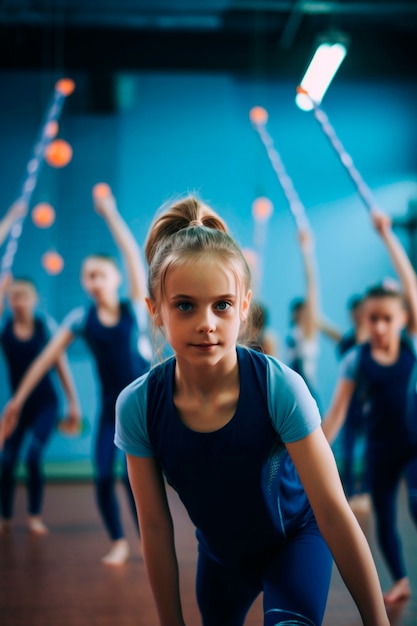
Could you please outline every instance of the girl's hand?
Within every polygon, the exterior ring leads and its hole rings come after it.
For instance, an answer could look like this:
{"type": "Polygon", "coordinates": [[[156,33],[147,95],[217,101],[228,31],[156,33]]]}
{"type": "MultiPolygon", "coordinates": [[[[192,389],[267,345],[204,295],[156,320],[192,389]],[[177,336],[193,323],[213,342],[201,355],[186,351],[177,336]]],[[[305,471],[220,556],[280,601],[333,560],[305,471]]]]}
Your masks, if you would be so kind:
{"type": "Polygon", "coordinates": [[[6,405],[4,409],[1,417],[0,428],[0,450],[3,448],[5,440],[12,434],[15,429],[17,425],[19,416],[21,411],[21,406],[16,400],[12,398],[6,405]]]}
{"type": "Polygon", "coordinates": [[[313,239],[311,231],[305,229],[303,230],[299,230],[298,233],[298,237],[300,245],[301,250],[304,252],[310,252],[313,248],[313,239]]]}
{"type": "Polygon", "coordinates": [[[103,183],[98,183],[93,189],[93,203],[95,211],[102,217],[106,218],[118,213],[116,202],[110,188],[107,184],[103,183]]]}
{"type": "Polygon", "coordinates": [[[392,221],[390,217],[381,211],[375,210],[371,212],[371,218],[374,226],[377,232],[382,236],[386,235],[391,231],[392,221]]]}

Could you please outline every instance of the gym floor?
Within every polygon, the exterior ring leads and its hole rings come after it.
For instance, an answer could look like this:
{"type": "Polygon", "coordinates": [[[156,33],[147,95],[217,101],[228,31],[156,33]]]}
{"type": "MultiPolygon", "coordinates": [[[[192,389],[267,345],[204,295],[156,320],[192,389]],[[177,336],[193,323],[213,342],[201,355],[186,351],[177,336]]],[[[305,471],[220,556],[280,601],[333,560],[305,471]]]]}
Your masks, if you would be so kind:
{"type": "MultiPolygon", "coordinates": [[[[25,527],[26,494],[23,485],[18,485],[14,528],[12,534],[0,536],[0,625],[5,626],[158,626],[156,613],[136,539],[135,530],[121,486],[119,496],[126,533],[132,547],[132,557],[126,565],[116,569],[102,565],[99,558],[108,550],[109,543],[96,509],[92,484],[88,482],[48,483],[45,494],[44,519],[51,531],[48,535],[39,537],[29,535],[25,527]]],[[[201,626],[194,594],[196,548],[193,528],[175,494],[168,490],[176,531],[176,541],[180,569],[185,622],[190,626],[201,626]]],[[[399,494],[399,526],[413,590],[413,599],[390,610],[391,624],[395,626],[417,626],[417,534],[407,513],[404,489],[399,494]]],[[[362,621],[335,567],[323,626],[360,626],[362,621]]],[[[370,543],[379,572],[383,589],[389,586],[390,580],[374,541],[374,522],[372,512],[356,513],[370,543]]],[[[248,615],[245,626],[262,626],[260,597],[248,615]]]]}

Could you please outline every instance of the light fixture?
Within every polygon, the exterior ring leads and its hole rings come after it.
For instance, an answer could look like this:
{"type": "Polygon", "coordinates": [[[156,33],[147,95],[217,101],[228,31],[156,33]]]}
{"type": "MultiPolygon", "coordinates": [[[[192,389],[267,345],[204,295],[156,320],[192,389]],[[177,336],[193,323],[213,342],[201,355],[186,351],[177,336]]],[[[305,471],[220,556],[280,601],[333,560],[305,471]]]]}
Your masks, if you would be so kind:
{"type": "Polygon", "coordinates": [[[306,111],[313,109],[312,100],[319,105],[338,69],[346,55],[348,46],[348,39],[346,35],[336,31],[332,31],[329,33],[321,36],[318,41],[317,48],[300,84],[301,88],[306,91],[308,95],[301,93],[297,93],[296,98],[296,103],[299,108],[306,111]]]}

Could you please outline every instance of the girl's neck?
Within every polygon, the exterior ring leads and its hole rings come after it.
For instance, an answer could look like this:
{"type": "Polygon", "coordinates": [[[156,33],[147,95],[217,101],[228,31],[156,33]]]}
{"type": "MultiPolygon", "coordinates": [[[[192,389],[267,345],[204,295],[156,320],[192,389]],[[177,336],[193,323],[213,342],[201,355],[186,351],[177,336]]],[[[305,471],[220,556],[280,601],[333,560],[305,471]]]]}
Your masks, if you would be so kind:
{"type": "Polygon", "coordinates": [[[116,310],[119,308],[120,302],[119,297],[117,293],[113,294],[109,294],[100,299],[96,300],[95,303],[97,310],[107,311],[111,312],[116,310]]]}
{"type": "Polygon", "coordinates": [[[117,295],[115,297],[109,298],[104,300],[96,301],[96,306],[97,316],[99,320],[104,326],[108,326],[110,327],[115,325],[118,323],[120,316],[120,301],[117,295]]]}
{"type": "Polygon", "coordinates": [[[401,339],[399,336],[398,340],[383,348],[374,347],[371,343],[371,353],[373,358],[379,363],[383,365],[389,365],[394,363],[398,360],[400,351],[401,339]]]}
{"type": "Polygon", "coordinates": [[[225,426],[233,417],[236,411],[240,391],[239,368],[236,358],[234,364],[220,367],[205,368],[203,372],[194,367],[181,367],[177,359],[175,377],[175,388],[173,400],[179,417],[188,428],[197,432],[212,432],[225,426]]]}
{"type": "Polygon", "coordinates": [[[192,396],[207,397],[220,393],[224,390],[239,383],[239,371],[236,353],[234,352],[230,359],[224,359],[215,366],[211,367],[198,368],[186,362],[183,362],[181,358],[176,357],[175,380],[176,393],[192,396]]]}
{"type": "Polygon", "coordinates": [[[13,322],[13,331],[17,338],[22,340],[26,340],[31,338],[33,334],[34,330],[35,324],[33,313],[29,313],[26,315],[14,317],[13,322]]]}

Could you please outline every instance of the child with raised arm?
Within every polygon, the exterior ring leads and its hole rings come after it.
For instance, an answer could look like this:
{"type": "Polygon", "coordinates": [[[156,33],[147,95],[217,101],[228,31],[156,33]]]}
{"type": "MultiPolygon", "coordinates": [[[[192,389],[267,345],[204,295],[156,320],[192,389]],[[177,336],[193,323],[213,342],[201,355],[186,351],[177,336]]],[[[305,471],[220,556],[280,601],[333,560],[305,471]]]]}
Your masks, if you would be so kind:
{"type": "MultiPolygon", "coordinates": [[[[115,261],[109,256],[92,254],[84,259],[81,272],[82,286],[93,301],[90,305],[76,308],[67,315],[57,332],[25,376],[5,410],[2,421],[4,437],[13,429],[24,401],[31,389],[77,336],[83,337],[95,360],[100,386],[100,406],[94,456],[96,498],[101,515],[112,542],[112,547],[102,560],[107,565],[122,565],[129,557],[129,545],[123,533],[115,491],[115,469],[117,450],[113,443],[115,423],[115,402],[118,395],[125,386],[148,369],[150,353],[144,354],[145,344],[149,343],[145,299],[145,275],[139,248],[133,235],[118,210],[113,195],[101,186],[100,193],[93,193],[94,209],[105,221],[123,257],[126,266],[129,283],[129,294],[127,299],[120,298],[118,293],[122,277],[115,261]]],[[[137,518],[126,469],[123,476],[135,522],[137,518]]]]}
{"type": "Polygon", "coordinates": [[[116,406],[116,445],[127,453],[129,473],[140,521],[144,559],[161,625],[184,626],[173,525],[164,479],[177,491],[195,526],[198,541],[197,598],[204,626],[242,626],[246,615],[257,596],[263,592],[264,626],[294,623],[311,626],[322,624],[331,576],[332,554],[367,626],[389,626],[378,578],[367,542],[345,498],[333,454],[320,426],[320,414],[302,378],[275,358],[236,344],[242,327],[250,312],[250,272],[241,250],[228,233],[225,224],[217,214],[194,197],[184,198],[158,215],[150,229],[145,246],[148,265],[148,306],[154,325],[160,329],[175,354],[129,385],[119,396],[116,406]]]}
{"type": "Polygon", "coordinates": [[[311,393],[320,406],[317,385],[317,364],[319,356],[319,338],[320,332],[326,335],[331,339],[337,342],[340,338],[340,334],[321,318],[316,262],[314,250],[314,241],[312,232],[308,228],[298,231],[298,238],[302,259],[306,284],[305,297],[293,300],[290,306],[290,316],[291,331],[286,339],[288,356],[287,361],[288,365],[303,377],[311,393]]]}
{"type": "MultiPolygon", "coordinates": [[[[28,529],[35,534],[46,534],[48,530],[41,517],[44,491],[44,478],[42,466],[42,459],[47,444],[58,420],[59,398],[52,374],[48,373],[42,379],[24,403],[18,427],[6,442],[0,458],[0,532],[11,532],[12,526],[16,468],[23,442],[29,438],[26,456],[28,501],[28,529]]],[[[49,316],[37,311],[38,296],[37,289],[30,278],[4,275],[0,287],[0,343],[5,359],[11,390],[15,391],[28,368],[45,346],[56,329],[56,324],[49,316]],[[8,301],[8,310],[3,315],[5,295],[8,301]]],[[[67,419],[70,426],[76,428],[80,418],[79,404],[65,354],[62,354],[56,363],[56,370],[67,399],[67,419]]],[[[5,239],[17,218],[21,215],[22,206],[15,202],[0,223],[0,242],[5,239]]]]}
{"type": "Polygon", "coordinates": [[[408,598],[411,593],[396,523],[396,502],[400,481],[405,478],[409,496],[409,506],[413,521],[417,525],[417,412],[416,382],[417,378],[417,282],[414,270],[401,244],[392,231],[390,218],[381,212],[373,212],[372,217],[374,226],[386,247],[402,286],[402,291],[390,284],[381,284],[367,289],[364,301],[364,314],[369,340],[362,345],[352,348],[342,361],[340,377],[331,405],[323,421],[323,429],[331,443],[343,425],[351,398],[359,385],[366,413],[366,448],[367,480],[376,518],[377,536],[381,550],[394,582],[390,590],[384,594],[385,602],[391,604],[408,598]]]}

